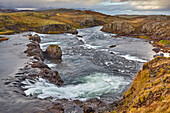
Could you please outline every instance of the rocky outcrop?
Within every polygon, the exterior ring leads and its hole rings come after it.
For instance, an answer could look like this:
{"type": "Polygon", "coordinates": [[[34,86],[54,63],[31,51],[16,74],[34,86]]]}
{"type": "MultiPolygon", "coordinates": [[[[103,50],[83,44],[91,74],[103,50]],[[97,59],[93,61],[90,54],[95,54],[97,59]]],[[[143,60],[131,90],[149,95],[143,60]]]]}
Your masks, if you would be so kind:
{"type": "Polygon", "coordinates": [[[48,112],[60,113],[67,112],[65,113],[70,113],[74,111],[76,113],[110,113],[114,108],[112,107],[116,107],[118,102],[108,103],[99,99],[90,99],[86,101],[73,100],[63,99],[59,99],[55,101],[53,106],[52,107],[48,109],[48,112]]]}
{"type": "Polygon", "coordinates": [[[78,34],[77,33],[79,32],[77,30],[72,28],[72,26],[65,24],[50,24],[52,25],[48,25],[38,28],[36,31],[41,33],[50,34],[66,33],[78,34]]]}
{"type": "Polygon", "coordinates": [[[170,25],[170,21],[164,20],[166,21],[151,21],[144,24],[141,28],[141,32],[145,34],[146,35],[151,36],[152,40],[156,41],[165,40],[169,40],[170,38],[170,28],[169,30],[170,25]]]}
{"type": "Polygon", "coordinates": [[[25,66],[20,73],[25,74],[28,76],[25,78],[30,79],[36,80],[38,78],[36,77],[41,78],[42,78],[48,81],[49,82],[54,84],[60,87],[61,86],[62,86],[64,82],[61,78],[57,71],[54,71],[50,69],[47,65],[42,62],[37,61],[33,61],[33,62],[25,66]]]}
{"type": "Polygon", "coordinates": [[[46,57],[48,58],[55,59],[62,59],[62,53],[61,48],[57,45],[51,45],[49,46],[48,46],[45,52],[44,52],[46,57]]]}
{"type": "Polygon", "coordinates": [[[44,57],[42,49],[41,49],[39,44],[33,41],[34,42],[32,42],[29,44],[27,44],[28,48],[27,49],[24,53],[27,53],[28,56],[34,56],[34,58],[38,60],[42,60],[43,62],[44,58],[44,57]]]}
{"type": "Polygon", "coordinates": [[[109,24],[105,24],[101,30],[102,31],[116,34],[121,35],[129,35],[135,32],[135,26],[134,28],[133,24],[127,22],[121,21],[115,21],[109,24]]]}
{"type": "MultiPolygon", "coordinates": [[[[23,74],[27,74],[29,78],[37,79],[35,78],[39,77],[43,78],[45,79],[51,83],[52,83],[58,86],[61,86],[64,82],[59,75],[57,71],[54,71],[52,70],[43,62],[44,58],[44,53],[40,47],[41,46],[37,43],[39,42],[32,41],[31,43],[27,45],[28,47],[26,51],[24,52],[29,56],[33,56],[33,59],[27,64],[29,65],[26,65],[22,72],[23,74]]],[[[62,55],[61,53],[61,49],[57,46],[56,45],[54,49],[52,45],[52,48],[49,48],[47,51],[47,55],[48,55],[53,58],[55,57],[56,58],[61,58],[61,56],[59,56],[59,54],[62,55]]]]}
{"type": "Polygon", "coordinates": [[[37,34],[34,35],[29,37],[28,36],[29,40],[37,41],[36,42],[40,43],[41,41],[41,39],[39,35],[37,34]]]}
{"type": "Polygon", "coordinates": [[[99,20],[93,19],[85,19],[80,22],[80,27],[92,27],[97,26],[104,25],[104,22],[99,20]]]}
{"type": "Polygon", "coordinates": [[[116,109],[117,112],[136,113],[146,112],[147,113],[149,112],[160,113],[166,112],[167,113],[170,111],[169,107],[170,103],[170,94],[169,96],[170,88],[170,58],[162,57],[157,57],[151,61],[144,64],[142,69],[143,70],[139,71],[132,84],[128,91],[124,93],[123,99],[119,106],[116,109]]]}

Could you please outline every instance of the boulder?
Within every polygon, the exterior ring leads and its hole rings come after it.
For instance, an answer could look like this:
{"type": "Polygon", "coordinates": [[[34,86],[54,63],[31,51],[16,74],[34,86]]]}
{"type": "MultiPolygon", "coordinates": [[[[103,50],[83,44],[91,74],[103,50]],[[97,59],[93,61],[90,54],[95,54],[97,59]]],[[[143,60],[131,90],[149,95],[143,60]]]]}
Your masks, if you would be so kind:
{"type": "Polygon", "coordinates": [[[152,50],[157,53],[160,52],[161,49],[159,48],[156,48],[152,49],[152,50]]]}
{"type": "Polygon", "coordinates": [[[39,35],[37,34],[34,35],[27,38],[30,38],[28,39],[35,41],[39,43],[41,42],[41,39],[39,35]]]}
{"type": "Polygon", "coordinates": [[[129,35],[135,32],[135,26],[134,28],[133,24],[127,22],[121,21],[114,21],[114,22],[107,24],[105,24],[101,30],[102,31],[116,34],[124,36],[122,35],[129,35]]]}
{"type": "Polygon", "coordinates": [[[28,56],[33,56],[38,60],[42,60],[43,62],[44,58],[44,57],[42,49],[41,49],[39,44],[35,42],[31,42],[31,43],[27,45],[28,47],[26,51],[24,51],[25,54],[26,52],[28,56]]]}
{"type": "Polygon", "coordinates": [[[45,52],[45,57],[53,59],[62,59],[62,53],[61,48],[57,45],[51,45],[49,46],[48,46],[45,52]]]}

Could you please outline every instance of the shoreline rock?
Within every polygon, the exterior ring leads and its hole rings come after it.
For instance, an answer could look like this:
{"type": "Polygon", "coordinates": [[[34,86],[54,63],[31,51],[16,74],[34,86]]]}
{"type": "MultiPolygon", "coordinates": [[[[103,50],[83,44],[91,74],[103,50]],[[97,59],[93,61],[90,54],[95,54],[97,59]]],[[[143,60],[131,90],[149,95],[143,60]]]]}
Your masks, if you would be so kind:
{"type": "Polygon", "coordinates": [[[159,112],[157,113],[167,112],[169,111],[170,97],[168,91],[169,93],[169,87],[170,81],[169,76],[170,68],[169,70],[170,62],[170,58],[162,57],[157,57],[151,61],[144,64],[142,70],[138,72],[135,78],[132,83],[130,88],[125,93],[123,97],[123,99],[118,106],[113,112],[124,112],[129,113],[134,112],[138,113],[145,112],[159,112]]]}
{"type": "Polygon", "coordinates": [[[121,21],[115,21],[109,24],[105,24],[101,30],[102,31],[116,34],[124,36],[122,35],[129,35],[135,32],[135,27],[133,26],[134,25],[127,22],[121,21]]]}

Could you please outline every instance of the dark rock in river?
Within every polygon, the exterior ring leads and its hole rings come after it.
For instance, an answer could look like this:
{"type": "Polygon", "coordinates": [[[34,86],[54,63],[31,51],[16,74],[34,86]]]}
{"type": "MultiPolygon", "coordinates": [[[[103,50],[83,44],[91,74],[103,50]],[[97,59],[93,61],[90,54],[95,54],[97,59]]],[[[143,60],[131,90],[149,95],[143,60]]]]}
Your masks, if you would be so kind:
{"type": "Polygon", "coordinates": [[[156,48],[152,49],[152,50],[157,53],[160,52],[161,49],[159,48],[156,48]]]}
{"type": "Polygon", "coordinates": [[[108,47],[113,48],[117,46],[115,45],[112,45],[108,47]]]}
{"type": "Polygon", "coordinates": [[[121,35],[129,35],[134,32],[135,32],[135,27],[130,23],[122,21],[115,21],[109,24],[105,24],[101,30],[102,31],[116,34],[121,35]]]}
{"type": "Polygon", "coordinates": [[[46,68],[50,69],[47,65],[40,61],[36,61],[32,62],[34,64],[31,64],[31,67],[34,68],[46,68]]]}
{"type": "Polygon", "coordinates": [[[29,37],[29,39],[35,41],[39,43],[41,42],[41,39],[39,35],[37,34],[34,35],[29,37]]]}
{"type": "Polygon", "coordinates": [[[51,83],[58,85],[56,86],[61,86],[64,82],[61,78],[57,71],[54,71],[47,68],[42,68],[40,74],[39,73],[40,77],[41,77],[47,80],[51,83]]]}
{"type": "Polygon", "coordinates": [[[29,55],[27,56],[32,56],[36,57],[37,61],[39,59],[44,60],[44,57],[42,49],[41,49],[39,44],[33,41],[34,42],[32,42],[26,46],[28,46],[27,50],[23,53],[27,53],[29,55]]]}
{"type": "Polygon", "coordinates": [[[49,47],[47,48],[45,53],[45,57],[53,59],[62,59],[62,53],[61,48],[57,45],[49,45],[51,46],[47,46],[49,47]]]}
{"type": "Polygon", "coordinates": [[[164,57],[164,54],[162,53],[158,54],[157,54],[153,56],[154,58],[157,57],[164,57]]]}
{"type": "Polygon", "coordinates": [[[44,59],[44,54],[51,58],[54,58],[61,59],[62,53],[60,47],[57,45],[52,45],[47,48],[46,52],[43,52],[41,48],[40,49],[40,45],[36,42],[34,41],[27,45],[28,47],[26,51],[24,52],[28,54],[28,56],[34,56],[34,60],[30,63],[29,64],[24,70],[24,73],[28,74],[28,76],[34,79],[34,78],[39,77],[43,78],[47,80],[51,83],[56,84],[54,85],[60,86],[62,85],[64,81],[62,80],[57,71],[54,71],[49,68],[46,64],[45,65],[43,61],[44,59]],[[35,59],[39,61],[34,61],[35,59]]]}

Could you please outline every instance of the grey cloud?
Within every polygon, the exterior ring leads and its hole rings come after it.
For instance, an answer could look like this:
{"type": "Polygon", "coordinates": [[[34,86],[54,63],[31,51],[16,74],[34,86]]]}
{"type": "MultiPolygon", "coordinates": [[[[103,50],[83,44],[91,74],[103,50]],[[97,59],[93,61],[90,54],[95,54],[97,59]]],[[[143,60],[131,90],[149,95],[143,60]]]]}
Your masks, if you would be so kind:
{"type": "Polygon", "coordinates": [[[151,11],[151,10],[155,11],[166,10],[170,10],[170,0],[0,0],[0,6],[6,7],[9,8],[49,8],[47,7],[56,8],[86,8],[102,10],[115,11],[113,10],[120,11],[141,11],[139,10],[147,11],[151,11]],[[101,4],[102,3],[104,4],[101,4]],[[106,3],[108,4],[105,4],[106,3]]]}

